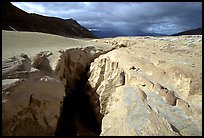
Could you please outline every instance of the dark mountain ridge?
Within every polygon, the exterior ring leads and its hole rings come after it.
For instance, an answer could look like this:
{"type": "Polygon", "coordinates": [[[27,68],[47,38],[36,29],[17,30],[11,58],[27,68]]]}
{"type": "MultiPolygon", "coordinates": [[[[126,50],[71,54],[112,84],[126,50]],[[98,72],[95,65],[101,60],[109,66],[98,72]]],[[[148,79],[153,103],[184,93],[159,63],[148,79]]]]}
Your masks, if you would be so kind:
{"type": "Polygon", "coordinates": [[[184,31],[174,34],[171,35],[173,36],[186,35],[202,35],[202,28],[200,28],[202,27],[190,30],[184,31]]]}
{"type": "Polygon", "coordinates": [[[139,30],[134,32],[128,32],[130,33],[126,32],[120,32],[112,30],[113,31],[92,31],[94,34],[100,38],[109,38],[113,37],[126,36],[167,36],[166,34],[154,33],[149,33],[143,32],[139,30]]]}
{"type": "Polygon", "coordinates": [[[68,37],[74,37],[93,38],[97,38],[94,34],[84,27],[82,26],[76,21],[72,19],[63,19],[55,17],[49,17],[32,13],[28,13],[16,7],[9,2],[3,2],[2,5],[2,30],[28,31],[33,32],[39,32],[53,34],[68,37]]]}

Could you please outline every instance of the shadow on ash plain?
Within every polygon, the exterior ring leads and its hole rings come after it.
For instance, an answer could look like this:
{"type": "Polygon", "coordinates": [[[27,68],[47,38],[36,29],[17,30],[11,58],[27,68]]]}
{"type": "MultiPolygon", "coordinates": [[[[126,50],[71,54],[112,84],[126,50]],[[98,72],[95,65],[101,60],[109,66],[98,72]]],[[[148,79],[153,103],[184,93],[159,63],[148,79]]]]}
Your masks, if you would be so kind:
{"type": "Polygon", "coordinates": [[[68,88],[69,82],[65,87],[65,93],[67,94],[64,99],[62,108],[61,109],[60,117],[58,121],[57,128],[54,135],[57,136],[99,136],[101,132],[101,128],[102,116],[100,121],[97,121],[97,117],[94,111],[93,107],[90,102],[90,99],[86,91],[92,91],[92,90],[88,82],[88,73],[90,66],[88,64],[85,70],[82,74],[79,80],[77,81],[74,89],[70,90],[69,86],[68,88]]]}

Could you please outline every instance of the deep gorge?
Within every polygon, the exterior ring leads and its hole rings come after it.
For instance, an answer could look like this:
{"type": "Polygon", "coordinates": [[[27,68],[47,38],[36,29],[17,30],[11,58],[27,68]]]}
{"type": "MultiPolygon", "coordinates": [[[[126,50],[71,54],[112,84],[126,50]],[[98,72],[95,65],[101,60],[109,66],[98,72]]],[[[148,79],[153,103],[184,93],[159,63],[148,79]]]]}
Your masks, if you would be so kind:
{"type": "Polygon", "coordinates": [[[80,80],[76,83],[76,87],[71,92],[67,92],[67,86],[66,89],[66,93],[70,93],[70,95],[66,96],[64,99],[63,106],[61,110],[61,114],[55,134],[57,136],[97,136],[100,134],[101,130],[101,124],[98,123],[93,108],[90,103],[88,95],[85,94],[84,88],[88,79],[87,74],[89,67],[88,65],[84,73],[82,73],[80,80]]]}
{"type": "Polygon", "coordinates": [[[61,111],[56,130],[54,135],[57,136],[99,136],[101,132],[101,128],[102,116],[99,117],[100,113],[96,115],[96,112],[92,103],[91,99],[87,93],[87,91],[93,91],[88,82],[89,75],[89,70],[91,62],[93,62],[95,58],[99,57],[102,54],[109,52],[109,51],[103,52],[105,51],[98,51],[92,47],[87,47],[83,49],[70,49],[62,53],[61,57],[61,61],[59,61],[59,66],[57,71],[58,77],[62,80],[66,80],[65,89],[66,96],[64,97],[63,104],[61,108],[61,111]]]}

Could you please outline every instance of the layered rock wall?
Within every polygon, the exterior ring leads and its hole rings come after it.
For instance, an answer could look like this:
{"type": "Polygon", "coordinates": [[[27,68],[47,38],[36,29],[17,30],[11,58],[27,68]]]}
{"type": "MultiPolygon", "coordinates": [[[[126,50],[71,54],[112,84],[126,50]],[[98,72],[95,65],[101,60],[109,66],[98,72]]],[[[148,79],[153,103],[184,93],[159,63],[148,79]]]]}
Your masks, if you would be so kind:
{"type": "Polygon", "coordinates": [[[59,56],[53,61],[54,65],[51,65],[49,57],[53,57],[53,53],[51,51],[47,51],[41,52],[30,58],[25,54],[18,55],[2,61],[2,105],[3,127],[2,131],[3,135],[54,135],[57,128],[57,124],[59,119],[62,112],[62,107],[64,100],[64,96],[71,96],[73,91],[77,87],[77,83],[81,80],[82,74],[86,74],[87,69],[92,61],[101,54],[107,52],[102,49],[98,49],[93,46],[90,46],[82,48],[80,47],[75,48],[71,48],[66,50],[59,50],[59,56]]]}
{"type": "Polygon", "coordinates": [[[65,91],[63,83],[49,72],[45,76],[44,71],[49,69],[48,68],[44,62],[46,62],[47,57],[45,53],[41,53],[36,55],[36,60],[31,61],[27,55],[23,54],[20,56],[15,56],[6,60],[2,62],[2,134],[12,136],[25,135],[53,135],[56,128],[56,124],[60,115],[60,108],[63,102],[63,98],[65,95],[64,91],[65,91]]]}
{"type": "MultiPolygon", "coordinates": [[[[201,62],[200,55],[195,55],[194,58],[198,59],[199,63],[193,61],[195,66],[188,67],[190,66],[184,64],[184,59],[189,60],[189,65],[192,61],[187,56],[191,55],[195,49],[189,48],[189,46],[183,46],[183,48],[188,49],[189,52],[183,54],[183,58],[176,55],[169,55],[173,53],[164,53],[166,54],[163,58],[163,62],[159,62],[161,61],[160,55],[158,55],[163,48],[154,45],[147,47],[146,45],[144,52],[137,47],[142,46],[135,43],[132,45],[127,45],[103,55],[99,56],[99,58],[95,59],[90,68],[88,84],[91,86],[90,91],[87,91],[91,98],[92,103],[99,120],[102,118],[102,131],[100,135],[104,136],[107,135],[146,135],[150,136],[155,135],[178,135],[182,136],[195,135],[202,135],[202,119],[201,115],[202,111],[202,86],[201,82],[202,80],[200,76],[201,73],[199,68],[195,72],[193,67],[200,67],[201,62]],[[154,52],[150,51],[154,49],[154,52]],[[147,56],[153,56],[151,58],[147,56]],[[170,62],[167,60],[173,60],[170,62]]],[[[194,40],[194,47],[200,48],[199,41],[194,40]]],[[[164,42],[171,40],[171,38],[165,38],[164,42]]],[[[180,39],[192,39],[187,36],[180,39]]],[[[179,51],[175,51],[176,47],[171,47],[174,48],[174,54],[179,51]]],[[[119,43],[118,41],[115,46],[119,43]]],[[[112,43],[111,38],[110,41],[112,43]]]]}

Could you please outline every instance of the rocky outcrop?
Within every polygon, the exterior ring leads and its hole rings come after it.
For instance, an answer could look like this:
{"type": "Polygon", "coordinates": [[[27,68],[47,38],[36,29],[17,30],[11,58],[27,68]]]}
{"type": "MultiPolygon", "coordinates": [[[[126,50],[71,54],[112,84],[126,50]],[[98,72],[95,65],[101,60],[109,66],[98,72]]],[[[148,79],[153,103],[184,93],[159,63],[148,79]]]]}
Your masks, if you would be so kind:
{"type": "MultiPolygon", "coordinates": [[[[200,58],[201,46],[197,40],[201,38],[196,36],[179,37],[179,42],[185,42],[194,38],[194,48],[190,48],[187,44],[183,46],[178,45],[174,45],[177,38],[170,37],[158,38],[150,37],[152,38],[131,38],[139,41],[132,45],[126,44],[127,47],[123,47],[100,56],[91,63],[89,78],[87,84],[90,85],[90,90],[87,90],[87,94],[91,97],[92,106],[95,108],[95,112],[98,116],[98,120],[102,122],[102,129],[101,136],[112,135],[137,135],[141,136],[164,135],[180,135],[184,136],[191,135],[202,135],[202,114],[202,89],[201,68],[197,69],[193,66],[201,67],[201,56],[200,58]],[[159,45],[167,45],[171,43],[173,45],[171,48],[174,54],[168,50],[164,56],[163,48],[159,45]],[[137,44],[141,43],[145,41],[156,41],[158,42],[149,47],[137,44]],[[189,52],[182,53],[182,56],[177,55],[179,50],[184,49],[189,52]],[[193,56],[196,60],[190,60],[193,53],[198,52],[199,54],[193,56]],[[195,64],[192,66],[186,65],[186,63],[191,64],[195,64]]],[[[116,40],[109,39],[111,43],[116,40]]],[[[115,44],[117,46],[119,42],[115,44]]]]}
{"type": "MultiPolygon", "coordinates": [[[[3,135],[30,135],[54,135],[57,128],[58,123],[61,118],[62,111],[62,107],[64,103],[64,97],[66,96],[71,97],[74,89],[76,89],[78,83],[81,79],[82,74],[86,73],[87,69],[92,61],[101,54],[108,51],[93,46],[84,47],[72,48],[64,50],[59,50],[59,57],[54,60],[51,65],[49,57],[54,55],[51,51],[47,51],[41,52],[30,58],[25,54],[22,53],[21,55],[12,57],[8,59],[2,61],[2,106],[3,129],[2,130],[3,135]]],[[[86,130],[87,129],[79,126],[81,130],[82,129],[86,130]]]]}
{"type": "Polygon", "coordinates": [[[66,98],[64,101],[64,105],[62,111],[61,117],[59,121],[58,128],[56,134],[58,136],[64,135],[67,136],[92,136],[99,135],[100,131],[100,122],[95,121],[95,115],[92,108],[89,103],[89,98],[84,92],[83,88],[86,83],[87,79],[87,71],[89,70],[90,64],[96,58],[100,55],[108,52],[112,50],[111,48],[104,50],[100,48],[97,48],[93,46],[90,46],[82,48],[78,47],[79,48],[73,48],[65,50],[61,50],[59,51],[61,54],[55,67],[54,66],[55,73],[60,79],[64,83],[65,87],[66,98]],[[66,130],[64,127],[71,128],[66,130]],[[71,118],[67,118],[68,115],[71,118]]]}
{"type": "Polygon", "coordinates": [[[81,48],[73,48],[65,50],[59,50],[59,51],[61,54],[55,67],[54,68],[55,74],[63,81],[65,85],[68,84],[68,89],[70,89],[66,91],[71,91],[75,88],[76,82],[80,80],[81,75],[86,71],[87,67],[89,67],[90,63],[97,57],[102,54],[109,51],[110,50],[105,51],[102,49],[98,49],[93,46],[87,46],[89,47],[81,48]]]}
{"type": "Polygon", "coordinates": [[[46,63],[47,57],[46,53],[39,53],[32,61],[27,55],[23,54],[19,56],[15,56],[6,60],[2,61],[2,134],[11,136],[28,135],[53,135],[55,131],[57,122],[60,115],[60,106],[62,105],[63,99],[65,95],[64,91],[65,91],[63,83],[58,79],[52,75],[52,72],[48,72],[49,69],[46,63]],[[44,73],[46,70],[47,74],[44,73]]]}

